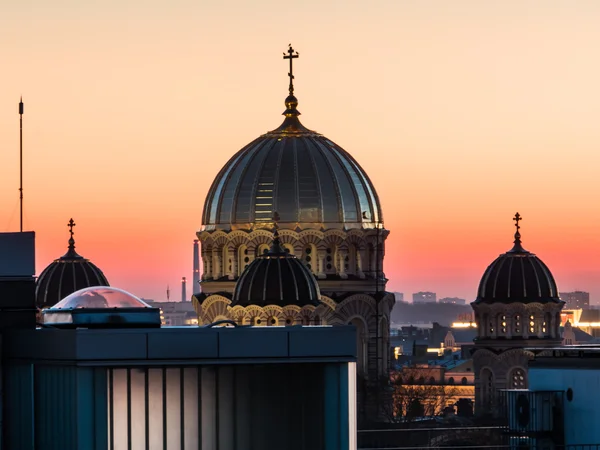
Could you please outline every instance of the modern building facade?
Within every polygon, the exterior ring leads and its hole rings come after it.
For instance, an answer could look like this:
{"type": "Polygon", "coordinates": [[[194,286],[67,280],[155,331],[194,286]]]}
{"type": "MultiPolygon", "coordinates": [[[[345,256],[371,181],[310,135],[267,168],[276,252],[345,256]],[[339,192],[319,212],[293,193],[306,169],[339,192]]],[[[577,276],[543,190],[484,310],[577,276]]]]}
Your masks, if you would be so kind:
{"type": "Polygon", "coordinates": [[[436,303],[437,301],[437,294],[433,292],[416,292],[418,293],[413,293],[412,296],[413,304],[432,303],[436,303]]]}
{"type": "Polygon", "coordinates": [[[589,292],[577,291],[572,292],[561,292],[559,295],[561,299],[565,302],[565,309],[588,309],[590,306],[590,297],[589,292]]]}

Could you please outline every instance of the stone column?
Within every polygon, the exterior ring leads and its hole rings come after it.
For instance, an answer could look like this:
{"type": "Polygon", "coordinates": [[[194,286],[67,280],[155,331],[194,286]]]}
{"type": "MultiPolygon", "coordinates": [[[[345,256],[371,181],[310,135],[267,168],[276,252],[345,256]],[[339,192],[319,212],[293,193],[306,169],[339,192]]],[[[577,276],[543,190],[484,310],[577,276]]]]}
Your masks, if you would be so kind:
{"type": "Polygon", "coordinates": [[[231,272],[229,275],[229,279],[232,280],[236,278],[237,278],[238,268],[237,269],[238,263],[238,251],[236,248],[230,247],[228,250],[228,258],[231,259],[231,272]]]}
{"type": "Polygon", "coordinates": [[[364,249],[359,249],[361,250],[357,250],[356,254],[357,270],[357,275],[360,279],[364,279],[365,275],[363,269],[364,265],[365,251],[364,249]]]}
{"type": "Polygon", "coordinates": [[[338,250],[338,255],[339,263],[338,270],[339,274],[342,279],[347,279],[348,277],[345,266],[346,264],[346,258],[348,255],[348,251],[346,250],[338,250]]]}
{"type": "Polygon", "coordinates": [[[324,270],[325,266],[325,261],[327,254],[326,255],[326,250],[317,250],[317,256],[316,254],[317,263],[316,274],[318,279],[322,279],[326,278],[326,275],[324,270]]]}
{"type": "Polygon", "coordinates": [[[213,279],[217,279],[220,278],[221,274],[221,268],[222,258],[219,250],[215,249],[213,249],[212,268],[212,275],[213,279]]]}

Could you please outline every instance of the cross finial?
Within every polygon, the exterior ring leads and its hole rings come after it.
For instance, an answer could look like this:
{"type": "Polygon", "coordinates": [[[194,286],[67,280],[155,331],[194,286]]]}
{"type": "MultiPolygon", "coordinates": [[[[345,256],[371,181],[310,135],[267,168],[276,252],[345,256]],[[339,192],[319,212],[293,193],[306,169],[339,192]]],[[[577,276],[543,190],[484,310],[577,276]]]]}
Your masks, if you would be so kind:
{"type": "Polygon", "coordinates": [[[69,230],[71,237],[73,237],[74,233],[73,228],[74,226],[75,228],[76,224],[72,218],[71,218],[68,224],[69,230]]]}
{"type": "Polygon", "coordinates": [[[515,221],[515,225],[516,229],[514,237],[515,237],[514,244],[515,244],[514,249],[521,249],[522,251],[521,242],[520,227],[519,223],[522,219],[522,216],[517,212],[514,217],[513,220],[515,221]]]}
{"type": "Polygon", "coordinates": [[[293,81],[294,77],[293,72],[293,59],[297,58],[299,57],[299,53],[292,48],[291,44],[289,44],[289,47],[287,53],[283,53],[283,58],[285,59],[289,59],[289,62],[290,66],[288,75],[290,80],[289,89],[289,95],[292,96],[294,91],[293,81]]]}
{"type": "Polygon", "coordinates": [[[71,217],[67,225],[69,229],[70,237],[68,243],[69,243],[67,255],[72,256],[76,256],[75,249],[74,233],[73,228],[77,225],[71,217]]]}

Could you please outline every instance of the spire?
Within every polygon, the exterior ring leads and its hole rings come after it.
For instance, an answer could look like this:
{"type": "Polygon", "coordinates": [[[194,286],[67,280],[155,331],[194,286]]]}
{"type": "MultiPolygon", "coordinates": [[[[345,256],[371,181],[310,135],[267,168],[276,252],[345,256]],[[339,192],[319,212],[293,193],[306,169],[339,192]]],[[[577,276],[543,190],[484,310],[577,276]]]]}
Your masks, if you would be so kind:
{"type": "Polygon", "coordinates": [[[268,255],[277,255],[286,254],[285,249],[281,246],[279,237],[278,228],[278,224],[277,222],[281,219],[278,213],[274,211],[273,220],[274,224],[273,229],[273,241],[270,250],[268,251],[268,255]]]}
{"type": "Polygon", "coordinates": [[[294,92],[293,79],[294,81],[293,68],[293,59],[294,59],[299,57],[299,53],[292,48],[290,43],[287,53],[282,54],[284,59],[289,59],[290,66],[288,74],[289,78],[289,96],[293,96],[294,92]]]}
{"type": "Polygon", "coordinates": [[[70,237],[68,243],[69,244],[67,253],[61,258],[81,258],[81,256],[77,254],[75,250],[75,246],[74,233],[73,229],[76,225],[72,217],[67,225],[69,229],[70,237]]]}
{"type": "Polygon", "coordinates": [[[293,74],[293,60],[299,57],[299,53],[294,50],[290,43],[287,53],[283,53],[283,59],[289,59],[290,65],[288,74],[289,80],[289,94],[285,101],[286,109],[283,114],[285,117],[284,121],[279,127],[267,134],[285,135],[289,134],[296,135],[302,133],[316,134],[303,126],[298,119],[300,113],[297,109],[298,101],[294,94],[294,88],[293,81],[295,78],[293,74]]]}
{"type": "Polygon", "coordinates": [[[516,229],[514,236],[515,240],[514,241],[514,245],[510,252],[526,252],[526,251],[522,246],[521,240],[520,227],[519,223],[522,219],[522,216],[517,212],[514,217],[513,220],[515,221],[515,225],[516,229]]]}

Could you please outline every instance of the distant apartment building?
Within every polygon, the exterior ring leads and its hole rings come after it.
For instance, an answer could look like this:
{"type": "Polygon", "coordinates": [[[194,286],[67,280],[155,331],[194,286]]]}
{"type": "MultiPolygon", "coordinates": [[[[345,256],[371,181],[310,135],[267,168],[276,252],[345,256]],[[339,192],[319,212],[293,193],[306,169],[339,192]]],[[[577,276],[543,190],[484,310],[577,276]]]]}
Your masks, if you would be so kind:
{"type": "Polygon", "coordinates": [[[439,299],[439,303],[445,303],[461,305],[466,305],[466,300],[461,298],[453,297],[447,297],[439,299]]]}
{"type": "Polygon", "coordinates": [[[560,299],[566,302],[564,309],[589,309],[590,305],[589,296],[589,292],[576,291],[572,292],[567,292],[559,293],[560,299]]]}
{"type": "Polygon", "coordinates": [[[404,302],[404,294],[400,292],[394,292],[395,300],[397,302],[404,302]]]}
{"type": "Polygon", "coordinates": [[[434,303],[438,302],[437,301],[437,297],[436,293],[432,292],[418,292],[412,294],[413,302],[413,304],[434,303]]]}

